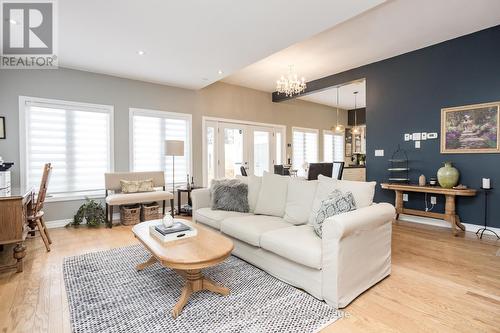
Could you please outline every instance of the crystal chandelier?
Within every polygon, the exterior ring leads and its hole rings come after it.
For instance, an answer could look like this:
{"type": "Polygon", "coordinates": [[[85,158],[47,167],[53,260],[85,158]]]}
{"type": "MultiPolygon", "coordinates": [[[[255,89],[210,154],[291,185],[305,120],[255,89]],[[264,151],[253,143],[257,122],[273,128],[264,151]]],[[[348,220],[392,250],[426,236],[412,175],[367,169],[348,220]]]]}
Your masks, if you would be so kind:
{"type": "Polygon", "coordinates": [[[294,70],[292,64],[289,68],[289,72],[286,78],[283,74],[280,79],[276,82],[277,84],[276,89],[279,94],[284,94],[289,97],[294,95],[299,94],[305,90],[306,88],[305,78],[303,77],[299,80],[297,75],[294,70]]]}

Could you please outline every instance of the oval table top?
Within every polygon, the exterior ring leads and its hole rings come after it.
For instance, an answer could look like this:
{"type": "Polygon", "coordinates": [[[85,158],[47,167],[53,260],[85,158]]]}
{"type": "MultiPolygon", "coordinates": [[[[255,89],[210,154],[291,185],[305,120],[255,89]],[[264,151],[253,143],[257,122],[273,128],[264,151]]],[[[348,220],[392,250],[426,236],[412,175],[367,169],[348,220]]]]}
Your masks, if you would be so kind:
{"type": "Polygon", "coordinates": [[[157,223],[161,220],[153,220],[140,223],[134,226],[132,230],[135,236],[151,253],[163,265],[170,268],[184,270],[191,270],[200,269],[216,265],[226,259],[231,253],[234,246],[232,241],[228,238],[199,224],[183,219],[176,219],[197,229],[197,235],[192,237],[166,242],[162,242],[150,235],[149,226],[157,223]]]}

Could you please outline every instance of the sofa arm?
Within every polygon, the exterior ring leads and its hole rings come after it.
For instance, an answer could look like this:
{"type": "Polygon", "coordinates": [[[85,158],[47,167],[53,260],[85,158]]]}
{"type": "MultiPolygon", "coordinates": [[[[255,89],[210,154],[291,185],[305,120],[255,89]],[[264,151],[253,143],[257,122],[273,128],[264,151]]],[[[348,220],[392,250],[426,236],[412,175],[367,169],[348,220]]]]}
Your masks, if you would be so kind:
{"type": "Polygon", "coordinates": [[[331,305],[338,308],[346,307],[353,299],[390,274],[391,268],[391,244],[392,222],[395,217],[395,208],[389,203],[380,203],[331,217],[323,222],[322,249],[323,297],[331,305]]]}
{"type": "Polygon", "coordinates": [[[196,189],[191,192],[192,206],[193,217],[193,221],[196,221],[196,215],[195,217],[196,212],[198,209],[211,206],[211,199],[210,190],[206,188],[202,188],[204,189],[196,189]]]}

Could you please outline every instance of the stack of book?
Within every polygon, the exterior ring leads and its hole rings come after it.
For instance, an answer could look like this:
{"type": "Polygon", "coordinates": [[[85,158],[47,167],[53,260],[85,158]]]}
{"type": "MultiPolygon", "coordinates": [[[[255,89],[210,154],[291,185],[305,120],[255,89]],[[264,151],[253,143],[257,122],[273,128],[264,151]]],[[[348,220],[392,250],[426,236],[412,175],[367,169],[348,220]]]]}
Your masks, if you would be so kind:
{"type": "Polygon", "coordinates": [[[198,231],[194,228],[182,222],[177,220],[170,227],[166,227],[161,221],[157,223],[150,225],[150,234],[157,239],[163,242],[167,242],[180,239],[196,236],[198,231]]]}

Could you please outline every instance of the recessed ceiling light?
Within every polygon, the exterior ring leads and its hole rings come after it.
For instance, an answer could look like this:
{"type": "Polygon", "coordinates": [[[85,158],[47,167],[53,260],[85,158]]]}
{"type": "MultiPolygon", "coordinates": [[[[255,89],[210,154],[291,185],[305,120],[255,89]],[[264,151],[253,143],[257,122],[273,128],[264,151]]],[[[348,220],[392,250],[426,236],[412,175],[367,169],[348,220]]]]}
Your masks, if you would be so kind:
{"type": "Polygon", "coordinates": [[[137,52],[139,56],[140,54],[141,56],[145,54],[145,52],[141,50],[140,50],[137,52]]]}
{"type": "Polygon", "coordinates": [[[201,79],[204,81],[208,81],[208,78],[204,77],[201,79]]]}
{"type": "Polygon", "coordinates": [[[218,71],[219,76],[220,75],[224,74],[223,73],[223,72],[220,68],[218,71]]]}
{"type": "Polygon", "coordinates": [[[11,24],[16,25],[17,23],[18,22],[12,19],[9,20],[11,24]]]}

